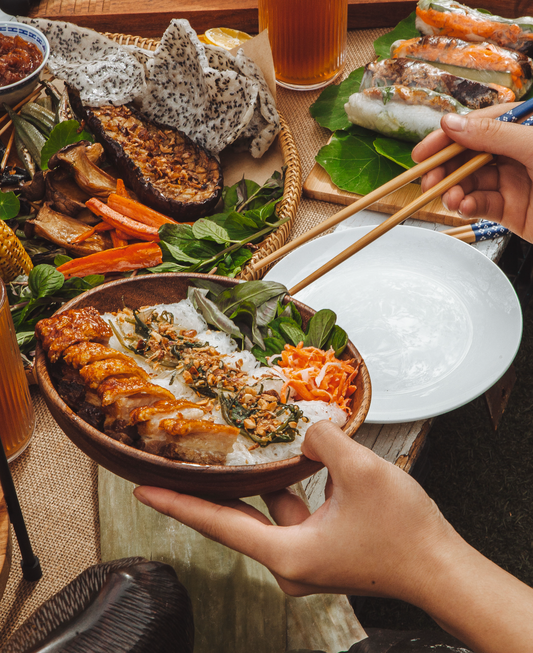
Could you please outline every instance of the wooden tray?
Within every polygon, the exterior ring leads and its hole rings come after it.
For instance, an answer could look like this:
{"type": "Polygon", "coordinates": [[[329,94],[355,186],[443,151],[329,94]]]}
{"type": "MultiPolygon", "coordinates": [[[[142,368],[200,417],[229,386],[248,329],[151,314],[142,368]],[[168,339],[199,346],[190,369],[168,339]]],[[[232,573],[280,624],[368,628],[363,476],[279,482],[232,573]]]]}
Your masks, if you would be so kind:
{"type": "MultiPolygon", "coordinates": [[[[227,26],[253,33],[258,32],[257,0],[146,0],[141,3],[135,0],[41,0],[31,9],[30,16],[68,21],[100,31],[114,32],[119,24],[122,32],[148,37],[157,37],[161,35],[172,18],[187,18],[195,30],[202,32],[211,27],[227,26]]],[[[381,27],[393,27],[416,8],[415,0],[349,0],[349,29],[359,29],[381,27]]],[[[493,13],[509,17],[533,14],[533,0],[483,0],[466,0],[466,4],[487,9],[493,13]]]]}
{"type": "MultiPolygon", "coordinates": [[[[317,162],[306,180],[303,187],[304,196],[314,199],[345,205],[349,205],[362,196],[342,190],[333,184],[328,174],[317,162]]],[[[461,226],[475,222],[476,219],[461,218],[456,212],[448,211],[443,205],[440,198],[429,203],[422,209],[410,216],[419,220],[440,223],[451,226],[461,226]]],[[[421,193],[421,186],[415,183],[411,183],[385,197],[371,206],[370,210],[391,214],[396,212],[418,197],[421,193]]]]}

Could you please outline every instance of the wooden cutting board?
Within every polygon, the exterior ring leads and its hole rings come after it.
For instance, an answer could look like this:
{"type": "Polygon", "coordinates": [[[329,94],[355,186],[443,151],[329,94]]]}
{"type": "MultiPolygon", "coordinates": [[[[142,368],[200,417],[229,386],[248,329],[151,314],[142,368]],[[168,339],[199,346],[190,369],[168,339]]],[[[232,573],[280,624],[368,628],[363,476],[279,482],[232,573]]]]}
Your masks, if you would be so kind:
{"type": "MultiPolygon", "coordinates": [[[[40,0],[33,7],[29,15],[67,21],[105,32],[115,32],[144,37],[160,37],[172,18],[187,18],[196,31],[202,32],[211,27],[227,26],[253,33],[258,32],[257,0],[145,0],[141,3],[136,0],[40,0]]],[[[361,29],[379,27],[392,27],[414,10],[416,5],[415,0],[348,0],[349,10],[349,29],[361,29]]],[[[470,0],[466,0],[466,4],[487,9],[493,13],[509,17],[533,14],[533,0],[470,0]]]]}
{"type": "MultiPolygon", "coordinates": [[[[303,194],[308,198],[345,205],[349,205],[362,196],[342,190],[333,184],[328,174],[317,162],[303,185],[303,194]]],[[[461,226],[475,222],[477,219],[468,219],[460,217],[456,212],[448,211],[443,205],[440,199],[435,199],[410,217],[425,221],[440,223],[451,226],[461,226]]],[[[371,206],[370,210],[391,214],[396,212],[418,197],[421,193],[421,188],[419,184],[411,183],[385,197],[371,206]]]]}

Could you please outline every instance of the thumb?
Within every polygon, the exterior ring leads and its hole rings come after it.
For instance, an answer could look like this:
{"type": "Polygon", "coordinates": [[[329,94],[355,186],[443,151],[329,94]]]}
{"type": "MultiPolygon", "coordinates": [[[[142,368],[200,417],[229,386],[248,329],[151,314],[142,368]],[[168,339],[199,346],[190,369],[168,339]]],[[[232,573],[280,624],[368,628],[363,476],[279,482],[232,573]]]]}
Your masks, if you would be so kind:
{"type": "Polygon", "coordinates": [[[500,121],[486,117],[477,117],[471,113],[468,117],[457,114],[446,114],[441,120],[441,127],[446,134],[456,142],[471,150],[487,152],[493,154],[506,156],[517,160],[526,165],[532,165],[533,133],[528,131],[520,124],[500,121]],[[532,138],[532,147],[524,147],[524,138],[532,138]]]}

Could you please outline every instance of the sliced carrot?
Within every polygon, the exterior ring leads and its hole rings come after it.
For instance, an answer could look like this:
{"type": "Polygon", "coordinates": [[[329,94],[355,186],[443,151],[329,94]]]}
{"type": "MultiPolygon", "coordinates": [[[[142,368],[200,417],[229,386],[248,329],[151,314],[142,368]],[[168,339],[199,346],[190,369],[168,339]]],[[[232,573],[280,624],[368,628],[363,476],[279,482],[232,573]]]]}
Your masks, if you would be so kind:
{"type": "Polygon", "coordinates": [[[123,247],[128,245],[128,241],[127,234],[125,234],[119,230],[113,229],[110,234],[114,248],[123,247]]]}
{"type": "Polygon", "coordinates": [[[312,347],[303,347],[303,343],[299,343],[297,347],[287,344],[281,354],[281,359],[278,364],[287,378],[281,390],[282,401],[286,403],[288,387],[295,391],[297,399],[310,400],[320,400],[330,403],[337,403],[339,407],[349,414],[351,413],[349,406],[351,396],[355,391],[357,387],[351,383],[358,373],[358,366],[353,366],[353,360],[345,361],[336,358],[333,349],[325,351],[312,347]]]}
{"type": "Polygon", "coordinates": [[[80,235],[71,241],[72,244],[75,244],[83,242],[95,234],[105,231],[112,230],[113,227],[104,222],[101,222],[96,225],[80,235]]]}
{"type": "Polygon", "coordinates": [[[125,198],[129,198],[130,196],[129,192],[128,192],[122,179],[117,179],[116,193],[117,195],[125,198]]]}
{"type": "Polygon", "coordinates": [[[93,212],[113,227],[123,232],[134,239],[141,240],[159,242],[158,229],[132,219],[112,209],[112,208],[96,198],[92,198],[86,202],[86,206],[93,212]]]}
{"type": "Polygon", "coordinates": [[[156,243],[150,242],[142,242],[119,248],[110,249],[83,257],[70,260],[57,268],[67,279],[74,276],[81,277],[94,274],[105,274],[111,272],[129,271],[156,266],[162,262],[162,251],[156,243]]]}
{"type": "Polygon", "coordinates": [[[132,219],[147,225],[158,228],[165,224],[177,224],[176,221],[128,197],[120,196],[122,195],[112,193],[108,198],[108,206],[120,213],[132,219]]]}

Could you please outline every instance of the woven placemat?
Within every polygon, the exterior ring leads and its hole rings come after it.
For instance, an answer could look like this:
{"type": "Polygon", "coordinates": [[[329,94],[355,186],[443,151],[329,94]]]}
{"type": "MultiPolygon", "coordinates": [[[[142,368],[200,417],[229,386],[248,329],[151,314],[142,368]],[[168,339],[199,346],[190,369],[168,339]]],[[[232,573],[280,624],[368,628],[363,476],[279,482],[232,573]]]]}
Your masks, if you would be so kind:
{"type": "MultiPolygon", "coordinates": [[[[19,550],[14,537],[12,568],[6,589],[0,604],[0,647],[17,627],[42,603],[89,566],[98,562],[100,558],[97,488],[97,466],[71,443],[52,418],[35,387],[32,392],[37,418],[37,426],[33,441],[26,451],[10,465],[32,543],[43,567],[43,578],[37,583],[28,583],[22,579],[19,550]]],[[[308,109],[321,92],[294,92],[278,87],[278,107],[290,125],[301,159],[304,180],[314,164],[314,158],[318,151],[327,141],[329,132],[319,126],[311,117],[308,109]]],[[[350,31],[348,39],[348,51],[344,76],[374,57],[372,42],[386,30],[350,31]]],[[[294,238],[339,210],[338,205],[302,199],[290,238],[294,238]]]]}

